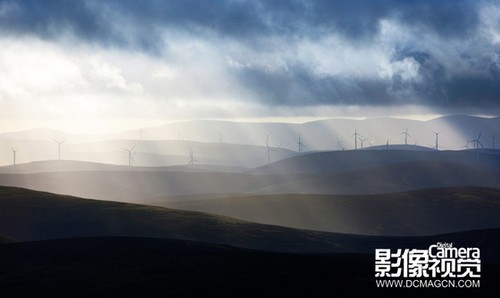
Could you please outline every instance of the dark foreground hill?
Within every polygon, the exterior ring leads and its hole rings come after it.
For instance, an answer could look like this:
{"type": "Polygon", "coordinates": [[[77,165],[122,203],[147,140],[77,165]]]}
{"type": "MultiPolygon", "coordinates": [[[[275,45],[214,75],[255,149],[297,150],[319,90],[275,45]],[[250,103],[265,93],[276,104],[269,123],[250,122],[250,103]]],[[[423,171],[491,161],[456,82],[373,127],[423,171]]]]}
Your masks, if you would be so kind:
{"type": "Polygon", "coordinates": [[[15,188],[0,187],[0,235],[20,241],[27,241],[64,238],[103,236],[119,236],[169,238],[224,244],[240,247],[279,251],[295,251],[318,252],[347,251],[352,249],[341,245],[356,245],[357,239],[353,237],[352,243],[335,241],[340,236],[333,234],[293,229],[247,222],[230,218],[195,212],[140,205],[83,199],[15,188]]]}
{"type": "Polygon", "coordinates": [[[12,240],[5,237],[0,236],[0,243],[7,243],[12,241],[12,240]]]}
{"type": "Polygon", "coordinates": [[[232,217],[248,221],[305,229],[353,234],[376,235],[425,235],[477,229],[500,228],[500,190],[474,187],[456,187],[452,188],[430,189],[409,192],[372,195],[359,195],[355,196],[337,195],[246,195],[215,198],[181,197],[176,200],[160,200],[150,203],[161,206],[178,209],[204,212],[232,217]]]}
{"type": "MultiPolygon", "coordinates": [[[[313,253],[349,252],[354,253],[372,253],[376,247],[392,247],[401,243],[418,245],[414,239],[424,239],[408,237],[403,241],[399,238],[342,234],[302,230],[254,223],[197,212],[176,210],[149,206],[83,199],[38,192],[23,189],[0,187],[0,235],[19,241],[27,241],[66,238],[93,237],[144,237],[177,239],[271,251],[313,253]]],[[[500,247],[500,229],[481,234],[470,232],[448,237],[453,243],[469,245],[475,243],[483,245],[486,250],[493,248],[496,252],[500,247]]],[[[445,241],[443,236],[435,238],[430,237],[425,241],[445,241]]]]}
{"type": "Polygon", "coordinates": [[[176,240],[133,238],[82,238],[8,244],[0,244],[0,296],[5,297],[190,297],[196,296],[211,297],[353,297],[421,296],[442,297],[494,297],[499,291],[500,265],[483,261],[481,287],[474,289],[377,289],[375,285],[373,255],[358,254],[309,255],[262,252],[215,245],[176,240]]]}

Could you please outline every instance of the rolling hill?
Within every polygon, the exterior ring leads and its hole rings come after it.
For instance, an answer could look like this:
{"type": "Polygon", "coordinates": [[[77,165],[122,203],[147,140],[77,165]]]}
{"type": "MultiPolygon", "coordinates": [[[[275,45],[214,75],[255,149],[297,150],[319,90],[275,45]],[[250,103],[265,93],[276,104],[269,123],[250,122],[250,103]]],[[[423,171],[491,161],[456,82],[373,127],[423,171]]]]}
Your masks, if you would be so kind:
{"type": "Polygon", "coordinates": [[[459,164],[484,167],[486,168],[500,170],[500,155],[488,154],[484,152],[471,150],[459,151],[438,151],[432,150],[428,151],[416,150],[349,150],[347,151],[336,151],[305,154],[274,162],[271,166],[263,166],[249,171],[249,173],[258,174],[282,174],[286,173],[290,174],[343,173],[382,167],[388,165],[404,163],[426,162],[431,164],[431,162],[452,164],[459,164]]]}
{"type": "MultiPolygon", "coordinates": [[[[18,188],[0,187],[0,235],[20,241],[28,241],[67,238],[97,237],[138,237],[178,239],[271,251],[311,253],[332,253],[336,252],[371,253],[375,247],[392,247],[400,244],[402,238],[343,234],[311,231],[247,222],[228,217],[212,215],[204,213],[141,205],[91,200],[32,191],[18,188]]],[[[458,242],[472,241],[478,234],[471,232],[458,236],[452,233],[450,237],[439,236],[443,241],[448,238],[458,242]]],[[[419,238],[406,237],[404,241],[418,241],[412,243],[418,246],[419,238]]],[[[487,243],[498,247],[498,239],[487,243]]],[[[430,235],[426,241],[433,239],[430,235]]]]}
{"type": "Polygon", "coordinates": [[[165,238],[195,241],[274,251],[305,252],[339,252],[356,250],[359,245],[358,241],[363,241],[361,237],[300,230],[246,222],[230,218],[195,212],[175,210],[157,207],[101,201],[89,200],[32,191],[23,189],[0,187],[0,234],[21,241],[27,241],[76,237],[115,236],[165,238]]]}
{"type": "Polygon", "coordinates": [[[40,173],[63,172],[102,171],[108,172],[113,171],[120,171],[139,172],[143,171],[148,172],[215,172],[226,173],[247,171],[247,168],[226,166],[206,165],[196,165],[194,168],[187,165],[171,166],[158,166],[154,167],[134,166],[107,164],[91,162],[67,160],[47,160],[0,167],[0,174],[29,174],[40,173]]]}
{"type": "MultiPolygon", "coordinates": [[[[189,152],[193,150],[197,165],[214,165],[252,168],[259,165],[266,165],[268,159],[264,156],[267,150],[263,142],[256,143],[257,145],[249,144],[245,145],[214,142],[209,143],[194,141],[168,140],[140,140],[134,139],[97,141],[99,142],[83,142],[78,139],[65,142],[61,147],[61,159],[120,165],[128,165],[128,154],[124,149],[134,148],[134,161],[136,166],[149,167],[187,165],[189,160],[189,152]]],[[[17,163],[26,163],[37,161],[53,160],[58,159],[58,145],[51,139],[30,140],[18,139],[0,139],[0,164],[9,165],[13,164],[12,146],[18,150],[16,158],[17,163]]],[[[293,156],[298,153],[288,149],[280,148],[278,144],[269,144],[273,149],[273,161],[293,156]]]]}
{"type": "Polygon", "coordinates": [[[492,169],[474,165],[422,161],[420,162],[404,162],[350,172],[333,174],[330,173],[298,176],[302,178],[278,184],[274,184],[258,190],[262,193],[303,194],[375,194],[410,191],[419,189],[464,186],[474,186],[496,188],[500,188],[500,170],[492,169]]]}
{"type": "Polygon", "coordinates": [[[253,222],[313,230],[353,234],[376,235],[427,235],[435,233],[447,233],[468,230],[494,228],[500,228],[500,190],[474,187],[461,187],[457,188],[430,189],[401,193],[395,193],[376,195],[343,196],[339,195],[252,195],[216,198],[181,197],[176,200],[154,201],[148,203],[171,208],[203,212],[227,216],[253,222]]]}
{"type": "Polygon", "coordinates": [[[19,150],[19,162],[37,161],[57,158],[57,146],[52,139],[64,139],[68,140],[63,147],[63,158],[68,159],[118,164],[126,164],[127,160],[121,148],[129,148],[134,145],[138,145],[137,165],[146,166],[165,166],[187,163],[188,152],[191,147],[200,158],[200,163],[248,167],[266,164],[264,159],[266,134],[270,136],[270,146],[280,150],[273,152],[273,161],[295,155],[297,149],[297,138],[300,133],[306,151],[340,150],[337,142],[342,139],[345,149],[354,149],[354,140],[352,136],[355,129],[366,139],[365,148],[369,147],[369,143],[375,146],[385,145],[388,139],[393,149],[405,142],[401,134],[407,127],[411,136],[408,143],[412,146],[419,145],[418,149],[435,145],[434,131],[441,131],[439,146],[445,150],[461,150],[469,139],[475,138],[481,131],[484,148],[493,148],[491,135],[497,133],[500,126],[500,118],[485,118],[461,115],[453,115],[426,121],[386,118],[379,118],[360,120],[330,119],[301,123],[249,123],[225,121],[207,120],[172,123],[155,127],[143,128],[144,137],[141,141],[139,129],[113,134],[74,134],[46,129],[34,129],[0,134],[0,164],[12,164],[11,145],[19,150]],[[220,134],[224,135],[221,145],[220,134]]]}
{"type": "Polygon", "coordinates": [[[0,185],[19,187],[89,198],[140,203],[150,201],[152,198],[199,194],[207,195],[216,194],[370,194],[400,192],[430,188],[469,186],[500,188],[500,170],[493,169],[471,164],[437,162],[439,161],[415,161],[386,164],[382,166],[340,173],[278,174],[259,174],[208,172],[187,169],[190,171],[135,171],[80,171],[25,174],[0,174],[0,185]]]}

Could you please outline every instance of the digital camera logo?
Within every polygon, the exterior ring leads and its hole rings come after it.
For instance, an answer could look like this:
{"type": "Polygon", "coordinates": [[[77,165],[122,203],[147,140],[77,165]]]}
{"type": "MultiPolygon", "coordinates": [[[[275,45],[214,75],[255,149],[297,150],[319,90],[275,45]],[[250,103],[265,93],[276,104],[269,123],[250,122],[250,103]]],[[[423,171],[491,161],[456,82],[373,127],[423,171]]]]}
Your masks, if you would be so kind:
{"type": "Polygon", "coordinates": [[[398,249],[394,251],[390,249],[375,249],[375,277],[378,278],[376,286],[398,287],[434,286],[439,283],[439,287],[445,285],[451,287],[479,287],[479,281],[481,270],[480,249],[475,247],[471,248],[459,247],[453,247],[452,243],[438,243],[430,245],[428,249],[398,249]],[[403,282],[403,279],[410,279],[403,282]]]}

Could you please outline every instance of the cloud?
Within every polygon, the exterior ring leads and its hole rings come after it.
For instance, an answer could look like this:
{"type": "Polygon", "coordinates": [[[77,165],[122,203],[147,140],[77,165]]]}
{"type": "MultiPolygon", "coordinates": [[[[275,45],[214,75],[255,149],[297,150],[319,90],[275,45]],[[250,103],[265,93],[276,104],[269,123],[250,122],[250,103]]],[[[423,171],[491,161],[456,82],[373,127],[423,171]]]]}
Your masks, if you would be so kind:
{"type": "MultiPolygon", "coordinates": [[[[379,106],[419,105],[452,110],[461,106],[490,112],[499,110],[500,104],[500,5],[494,1],[370,0],[335,1],[326,0],[308,1],[254,1],[232,0],[214,1],[190,0],[154,1],[118,0],[114,1],[65,1],[61,0],[33,1],[0,1],[0,32],[5,40],[13,40],[17,43],[30,39],[39,39],[69,51],[92,52],[106,56],[111,52],[118,61],[92,62],[83,53],[70,78],[75,94],[132,94],[152,103],[162,105],[185,101],[200,103],[231,102],[238,106],[245,103],[273,107],[295,107],[341,105],[379,106]]],[[[15,82],[5,83],[0,88],[19,95],[34,90],[31,85],[26,88],[15,82]]]]}
{"type": "Polygon", "coordinates": [[[84,40],[123,45],[150,47],[161,47],[158,37],[163,28],[182,30],[195,34],[208,32],[237,39],[256,38],[274,36],[302,36],[320,35],[326,32],[336,32],[349,39],[367,38],[377,33],[379,20],[393,18],[415,27],[422,27],[435,33],[442,37],[461,37],[465,34],[472,34],[478,23],[478,1],[445,1],[419,0],[401,1],[391,0],[371,1],[367,0],[335,1],[324,0],[310,1],[248,1],[236,0],[214,1],[190,0],[152,1],[119,0],[111,1],[99,1],[95,0],[79,1],[49,0],[42,2],[29,0],[21,1],[3,0],[0,5],[2,32],[14,34],[33,34],[48,38],[57,38],[60,34],[69,32],[84,40]]]}

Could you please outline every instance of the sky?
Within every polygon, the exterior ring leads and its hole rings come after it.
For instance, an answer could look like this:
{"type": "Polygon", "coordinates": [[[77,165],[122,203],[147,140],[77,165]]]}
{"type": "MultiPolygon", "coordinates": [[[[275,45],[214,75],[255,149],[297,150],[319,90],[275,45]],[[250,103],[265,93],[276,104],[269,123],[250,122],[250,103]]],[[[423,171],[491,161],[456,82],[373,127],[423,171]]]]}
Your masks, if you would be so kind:
{"type": "Polygon", "coordinates": [[[366,0],[336,1],[298,1],[186,0],[152,1],[119,0],[101,1],[24,0],[16,1],[0,0],[0,131],[46,126],[75,131],[110,131],[192,119],[270,120],[275,119],[294,121],[335,117],[361,118],[386,116],[424,118],[450,114],[500,115],[500,3],[496,1],[366,0]]]}

